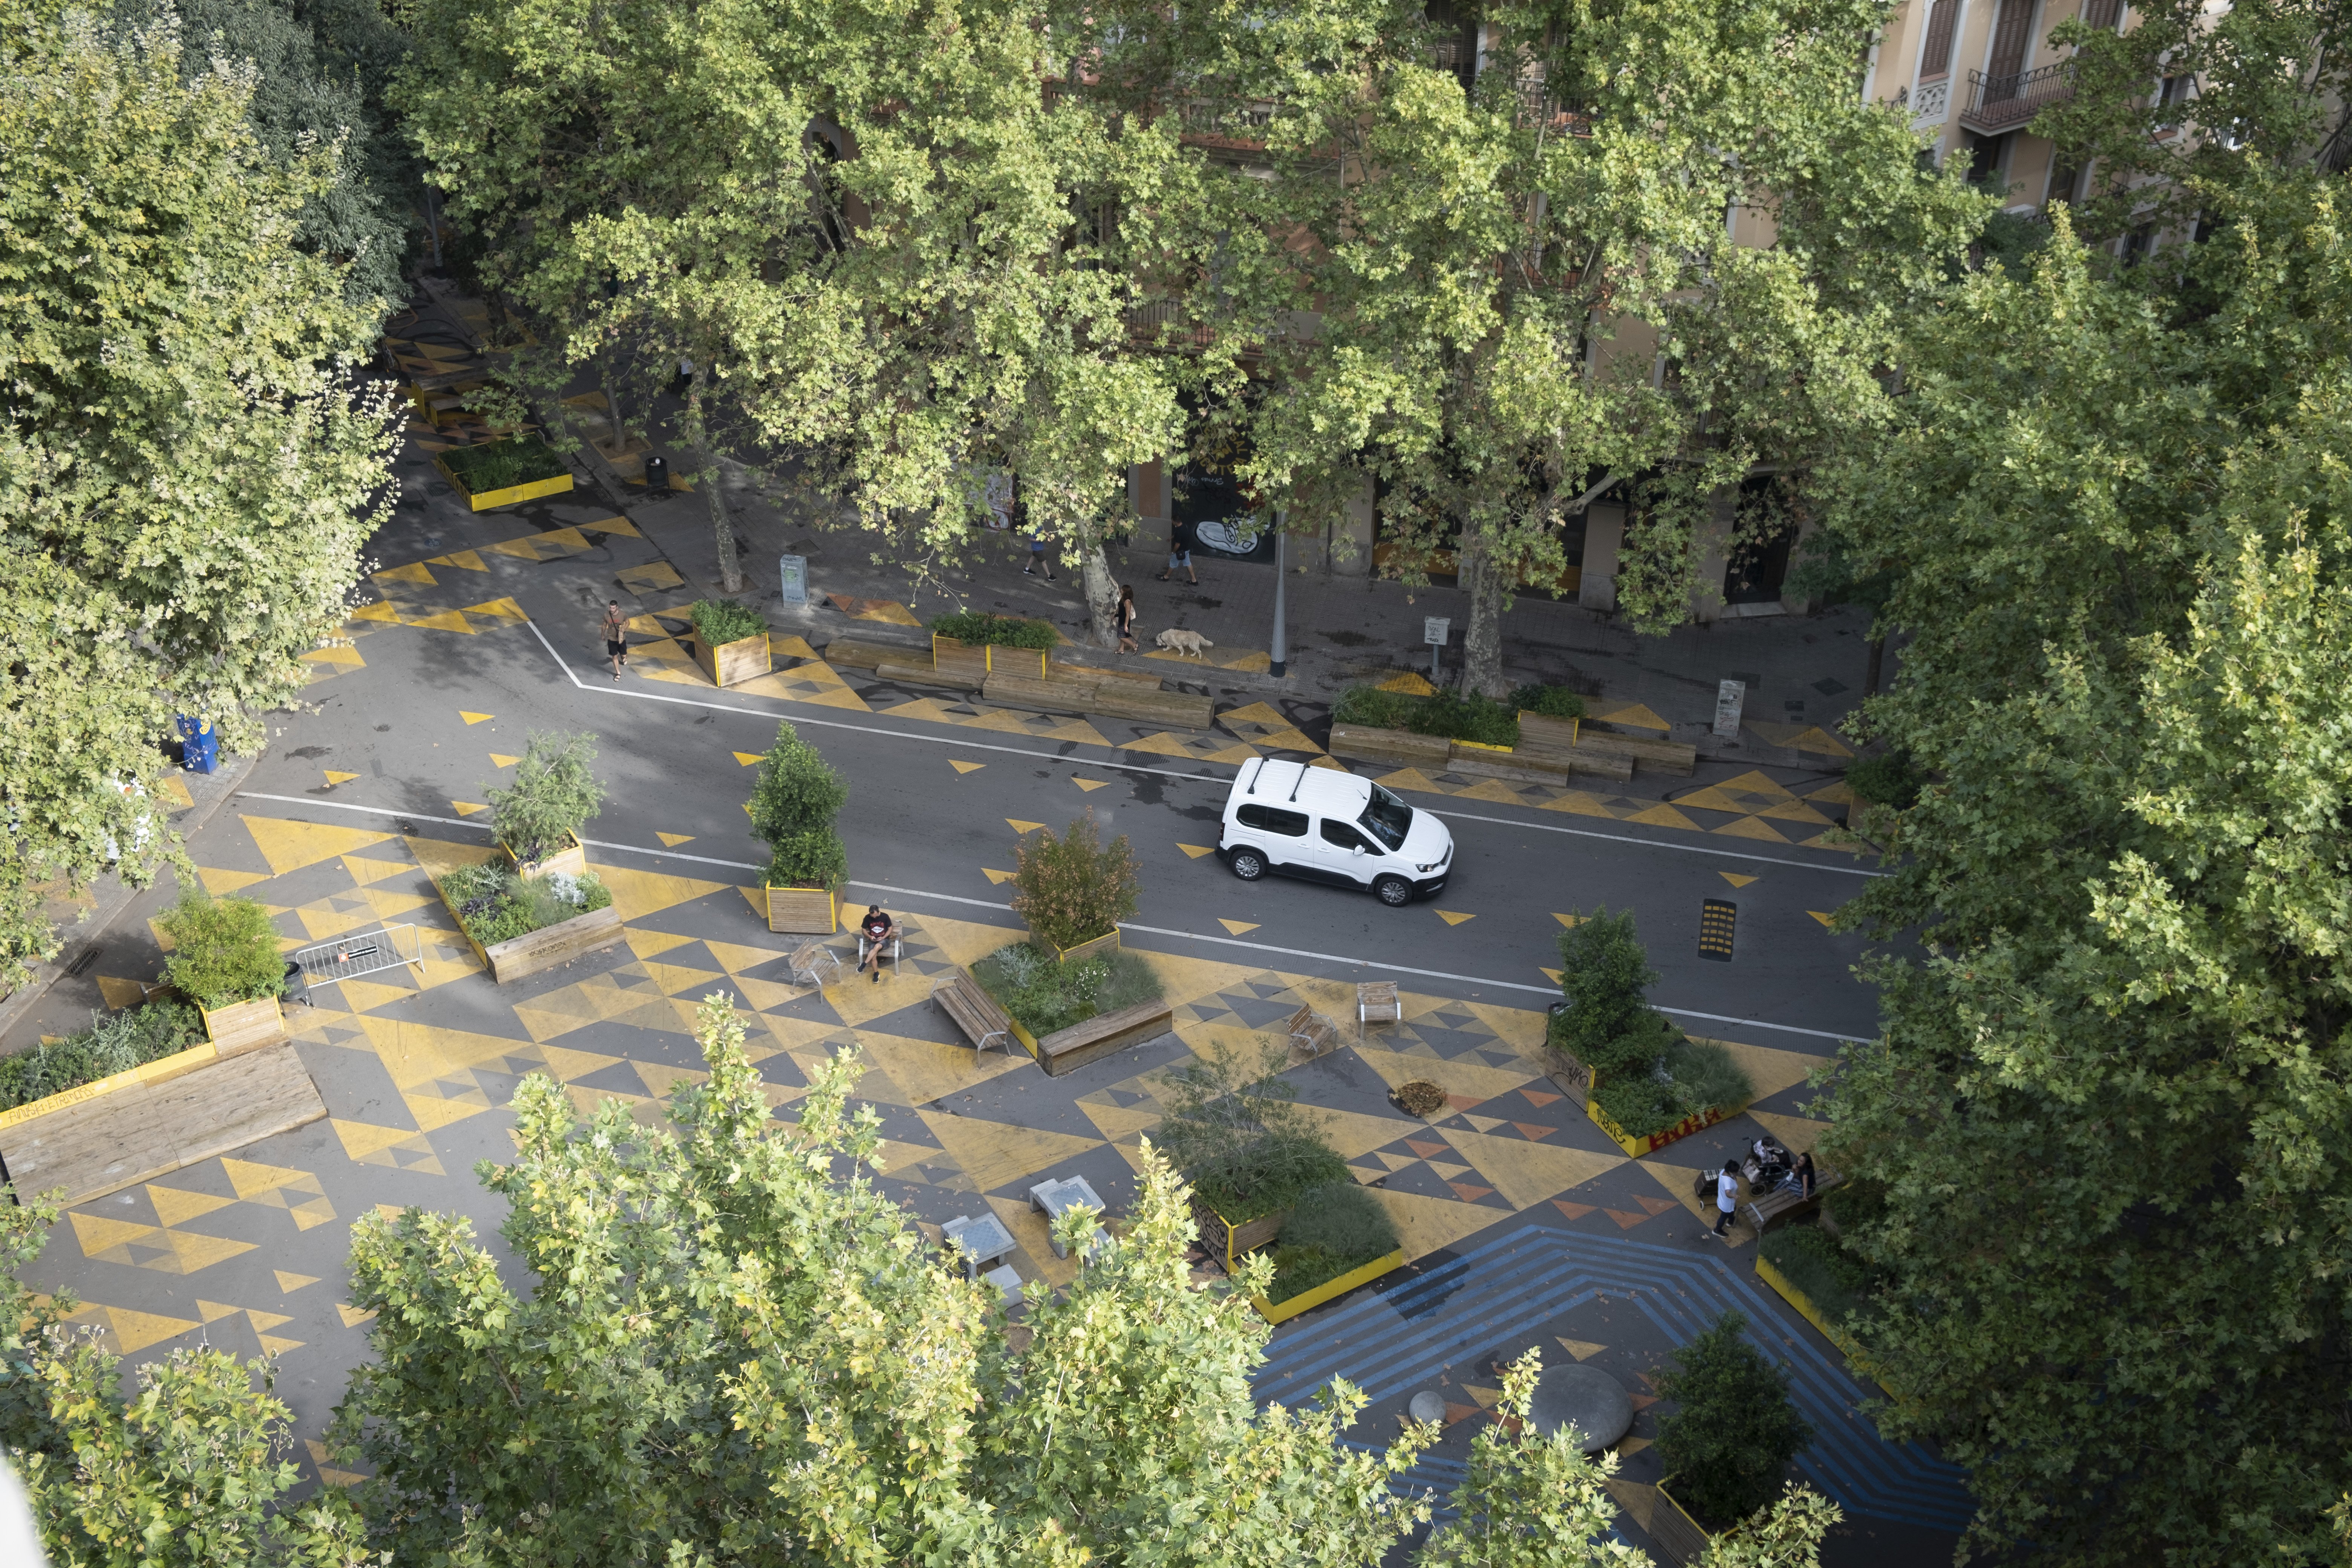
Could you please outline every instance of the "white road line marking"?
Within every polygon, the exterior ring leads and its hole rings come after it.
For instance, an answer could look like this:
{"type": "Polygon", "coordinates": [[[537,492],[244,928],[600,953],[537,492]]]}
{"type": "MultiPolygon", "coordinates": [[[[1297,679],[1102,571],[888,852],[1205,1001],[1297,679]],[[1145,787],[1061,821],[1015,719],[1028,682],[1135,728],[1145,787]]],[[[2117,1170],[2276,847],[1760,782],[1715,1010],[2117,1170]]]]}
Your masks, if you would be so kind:
{"type": "MultiPolygon", "coordinates": [[[[1549,996],[1559,994],[1556,989],[1250,942],[1122,921],[1121,930],[1320,961],[1525,992],[1549,996]]],[[[452,825],[487,832],[479,824],[390,809],[238,790],[241,797],[452,825]]],[[[1679,1016],[1841,1041],[1856,1040],[1854,1036],[1662,1005],[1656,1010],[1679,1016]]],[[[898,895],[1010,912],[1009,903],[854,879],[846,885],[898,895]]],[[[583,845],[619,852],[749,870],[763,868],[758,865],[603,841],[583,840],[583,845]]]]}
{"type": "MultiPolygon", "coordinates": [[[[838,729],[855,732],[988,751],[1070,765],[1096,765],[1192,782],[1231,784],[1231,776],[1196,774],[1120,761],[1091,760],[950,737],[929,735],[816,718],[629,689],[613,689],[582,679],[552,647],[534,622],[526,622],[575,689],[599,694],[694,707],[719,712],[838,729]]],[[[1677,844],[1565,826],[1422,807],[1435,816],[1586,837],[1630,846],[1706,855],[1876,879],[1890,873],[1822,864],[1705,846],[1677,844]]]]}

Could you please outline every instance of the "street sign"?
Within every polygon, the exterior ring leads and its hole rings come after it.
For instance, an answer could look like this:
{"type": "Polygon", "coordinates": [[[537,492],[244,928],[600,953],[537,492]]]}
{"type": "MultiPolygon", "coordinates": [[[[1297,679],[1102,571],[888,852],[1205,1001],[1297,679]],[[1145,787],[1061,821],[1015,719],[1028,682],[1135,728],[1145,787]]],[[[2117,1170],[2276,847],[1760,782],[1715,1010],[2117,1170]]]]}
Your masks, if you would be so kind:
{"type": "Polygon", "coordinates": [[[1443,647],[1447,643],[1450,630],[1450,617],[1424,617],[1424,642],[1433,647],[1443,647]]]}
{"type": "Polygon", "coordinates": [[[1719,683],[1717,703],[1713,728],[1714,737],[1724,740],[1736,740],[1741,724],[1746,683],[1738,680],[1725,679],[1719,683]]]}
{"type": "Polygon", "coordinates": [[[782,599],[785,604],[804,605],[807,601],[807,575],[805,557],[787,554],[780,557],[782,599]]]}

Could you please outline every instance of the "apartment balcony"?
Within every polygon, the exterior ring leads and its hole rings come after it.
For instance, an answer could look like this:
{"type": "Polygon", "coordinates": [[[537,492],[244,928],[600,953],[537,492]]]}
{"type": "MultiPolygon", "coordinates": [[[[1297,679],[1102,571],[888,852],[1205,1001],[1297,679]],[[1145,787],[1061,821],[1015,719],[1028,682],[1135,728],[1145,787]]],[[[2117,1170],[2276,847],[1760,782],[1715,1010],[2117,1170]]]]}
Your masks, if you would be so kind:
{"type": "Polygon", "coordinates": [[[2068,59],[2027,71],[1991,78],[1975,70],[1969,72],[1968,100],[1958,117],[1963,128],[1986,135],[1996,135],[2026,124],[2044,107],[2071,100],[2074,91],[2073,62],[2068,59]]]}

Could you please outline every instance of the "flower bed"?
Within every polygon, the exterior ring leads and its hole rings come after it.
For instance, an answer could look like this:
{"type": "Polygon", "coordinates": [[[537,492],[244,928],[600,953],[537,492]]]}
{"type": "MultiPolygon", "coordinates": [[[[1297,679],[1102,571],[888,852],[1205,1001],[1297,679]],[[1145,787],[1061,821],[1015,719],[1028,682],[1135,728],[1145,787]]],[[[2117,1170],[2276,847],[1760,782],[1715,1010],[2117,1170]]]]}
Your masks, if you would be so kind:
{"type": "Polygon", "coordinates": [[[1114,950],[1067,963],[1057,963],[1028,942],[1016,942],[1001,948],[971,965],[973,979],[1034,1038],[1041,1038],[1092,1018],[1161,996],[1163,988],[1157,974],[1140,955],[1114,950]]]}
{"type": "Polygon", "coordinates": [[[526,879],[509,866],[493,860],[449,871],[440,881],[439,889],[467,936],[484,950],[611,905],[612,894],[593,873],[572,874],[559,871],[526,879]]]}
{"type": "Polygon", "coordinates": [[[89,1027],[60,1039],[44,1041],[28,1050],[0,1059],[0,1110],[11,1110],[173,1056],[205,1043],[203,1023],[196,1009],[173,1002],[155,1002],[109,1016],[93,1013],[89,1027]]]}

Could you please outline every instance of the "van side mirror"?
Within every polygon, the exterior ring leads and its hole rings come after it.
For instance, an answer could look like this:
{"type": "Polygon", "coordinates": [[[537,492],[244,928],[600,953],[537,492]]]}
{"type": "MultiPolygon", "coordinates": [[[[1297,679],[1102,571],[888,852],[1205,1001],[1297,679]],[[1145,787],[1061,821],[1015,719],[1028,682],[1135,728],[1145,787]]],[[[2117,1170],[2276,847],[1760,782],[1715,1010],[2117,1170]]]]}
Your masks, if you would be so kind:
{"type": "Polygon", "coordinates": [[[1361,843],[1352,846],[1352,854],[1360,857],[1366,853],[1365,847],[1361,843]]]}

